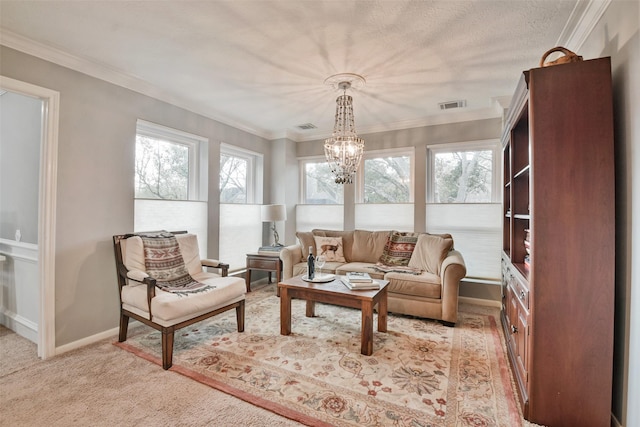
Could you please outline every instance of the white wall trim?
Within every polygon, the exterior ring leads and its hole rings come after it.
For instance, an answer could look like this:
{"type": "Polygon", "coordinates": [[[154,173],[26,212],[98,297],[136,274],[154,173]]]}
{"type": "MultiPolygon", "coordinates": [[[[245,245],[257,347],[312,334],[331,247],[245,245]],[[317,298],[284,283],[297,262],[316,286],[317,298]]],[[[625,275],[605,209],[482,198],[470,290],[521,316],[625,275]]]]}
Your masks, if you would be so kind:
{"type": "Polygon", "coordinates": [[[60,93],[56,91],[6,77],[0,75],[0,88],[27,96],[36,97],[43,101],[42,124],[43,131],[40,154],[39,209],[38,219],[39,277],[39,303],[38,356],[44,359],[55,355],[55,264],[56,212],[59,110],[60,93]]]}
{"type": "Polygon", "coordinates": [[[38,325],[30,320],[0,306],[0,324],[4,325],[19,335],[35,343],[38,343],[38,325]]]}
{"type": "MultiPolygon", "coordinates": [[[[87,346],[94,344],[106,339],[112,339],[117,341],[119,333],[119,326],[82,339],[60,346],[55,349],[56,354],[61,354],[87,346]]],[[[128,327],[128,331],[138,326],[142,325],[144,324],[134,319],[130,319],[128,327]]],[[[150,332],[153,329],[149,328],[150,332]]]]}
{"type": "Polygon", "coordinates": [[[501,307],[501,301],[483,299],[477,298],[468,297],[464,297],[460,296],[459,298],[459,302],[483,306],[494,307],[500,309],[501,307]]]}
{"type": "Polygon", "coordinates": [[[579,0],[576,5],[556,43],[557,46],[563,46],[577,53],[593,30],[600,19],[604,15],[612,0],[579,0]]]}

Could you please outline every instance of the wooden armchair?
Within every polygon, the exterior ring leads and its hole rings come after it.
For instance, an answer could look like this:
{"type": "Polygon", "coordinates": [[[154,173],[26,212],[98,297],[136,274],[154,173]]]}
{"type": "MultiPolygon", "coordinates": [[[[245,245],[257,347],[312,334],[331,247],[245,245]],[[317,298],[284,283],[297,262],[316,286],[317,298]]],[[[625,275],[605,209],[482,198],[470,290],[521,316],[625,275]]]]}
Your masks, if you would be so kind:
{"type": "Polygon", "coordinates": [[[229,266],[216,260],[200,260],[198,247],[197,236],[184,232],[176,232],[174,241],[168,235],[166,240],[174,242],[174,246],[165,253],[173,252],[174,259],[179,259],[178,250],[184,264],[182,269],[186,268],[194,286],[200,286],[197,290],[182,291],[166,287],[160,273],[153,277],[148,273],[157,273],[156,269],[147,271],[145,259],[145,249],[142,234],[125,234],[113,236],[120,303],[120,319],[119,342],[126,342],[129,318],[135,319],[162,332],[162,363],[165,370],[172,366],[174,331],[231,309],[236,309],[238,332],[244,332],[244,312],[246,287],[243,279],[227,276],[229,266]],[[220,269],[220,274],[203,271],[203,266],[220,269]]]}

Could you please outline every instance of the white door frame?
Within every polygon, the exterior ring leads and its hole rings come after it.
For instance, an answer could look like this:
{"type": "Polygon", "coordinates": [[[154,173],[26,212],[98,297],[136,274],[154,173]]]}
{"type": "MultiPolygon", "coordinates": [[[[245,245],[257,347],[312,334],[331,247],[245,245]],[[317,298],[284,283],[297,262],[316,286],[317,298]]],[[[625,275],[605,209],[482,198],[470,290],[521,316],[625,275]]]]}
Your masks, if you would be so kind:
{"type": "Polygon", "coordinates": [[[42,100],[42,128],[40,158],[38,232],[39,321],[38,326],[38,356],[44,359],[55,355],[56,350],[55,341],[55,239],[58,141],[59,107],[60,93],[52,90],[2,76],[0,76],[0,88],[6,90],[23,95],[37,98],[42,100]]]}

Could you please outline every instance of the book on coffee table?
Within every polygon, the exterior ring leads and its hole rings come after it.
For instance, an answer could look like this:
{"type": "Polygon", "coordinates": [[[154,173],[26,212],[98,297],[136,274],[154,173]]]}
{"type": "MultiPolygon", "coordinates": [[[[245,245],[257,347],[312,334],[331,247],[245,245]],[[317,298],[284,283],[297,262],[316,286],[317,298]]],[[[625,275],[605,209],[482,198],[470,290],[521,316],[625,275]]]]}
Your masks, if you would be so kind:
{"type": "Polygon", "coordinates": [[[352,283],[371,283],[374,281],[373,280],[368,273],[364,272],[347,272],[346,274],[346,278],[352,283]]]}
{"type": "Polygon", "coordinates": [[[340,278],[342,282],[345,286],[351,290],[375,290],[381,288],[378,282],[372,280],[371,282],[353,282],[346,276],[341,276],[340,278]]]}

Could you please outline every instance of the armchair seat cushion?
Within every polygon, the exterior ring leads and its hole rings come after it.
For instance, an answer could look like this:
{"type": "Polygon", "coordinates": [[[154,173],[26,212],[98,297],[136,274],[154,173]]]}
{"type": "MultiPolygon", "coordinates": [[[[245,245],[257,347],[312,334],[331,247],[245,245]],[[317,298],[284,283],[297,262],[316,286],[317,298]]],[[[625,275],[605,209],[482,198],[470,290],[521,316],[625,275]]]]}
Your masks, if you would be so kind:
{"type": "MultiPolygon", "coordinates": [[[[151,308],[153,318],[151,320],[164,326],[169,326],[211,311],[219,307],[225,306],[237,301],[244,299],[246,288],[244,280],[236,277],[221,277],[217,275],[201,271],[193,276],[197,281],[215,286],[215,289],[186,295],[180,295],[156,289],[156,296],[152,299],[151,308]]],[[[137,284],[130,280],[128,285],[124,286],[121,292],[123,308],[131,311],[148,319],[147,288],[146,284],[137,284]]]]}

